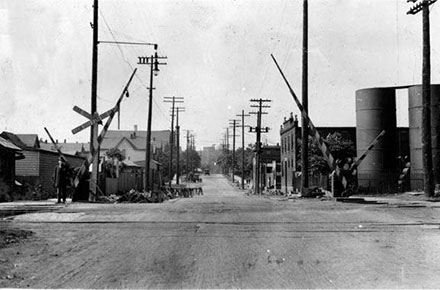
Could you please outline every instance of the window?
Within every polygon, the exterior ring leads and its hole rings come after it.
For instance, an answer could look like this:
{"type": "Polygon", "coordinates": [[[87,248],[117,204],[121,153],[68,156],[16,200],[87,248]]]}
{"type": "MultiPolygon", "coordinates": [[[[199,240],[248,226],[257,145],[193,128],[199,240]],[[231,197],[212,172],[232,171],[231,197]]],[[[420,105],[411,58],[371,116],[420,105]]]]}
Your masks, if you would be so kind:
{"type": "Polygon", "coordinates": [[[294,135],[292,132],[291,139],[291,149],[293,152],[294,148],[294,135]]]}

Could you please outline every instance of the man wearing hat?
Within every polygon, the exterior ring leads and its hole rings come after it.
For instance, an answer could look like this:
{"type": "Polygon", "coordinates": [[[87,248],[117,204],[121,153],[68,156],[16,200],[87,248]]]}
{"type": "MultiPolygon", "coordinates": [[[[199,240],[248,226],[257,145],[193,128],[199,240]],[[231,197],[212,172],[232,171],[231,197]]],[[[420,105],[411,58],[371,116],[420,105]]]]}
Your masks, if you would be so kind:
{"type": "Polygon", "coordinates": [[[66,163],[65,157],[61,156],[60,156],[58,160],[58,164],[55,168],[54,174],[53,177],[54,185],[57,190],[57,203],[61,203],[61,201],[66,204],[66,197],[67,185],[69,181],[69,167],[66,163]]]}

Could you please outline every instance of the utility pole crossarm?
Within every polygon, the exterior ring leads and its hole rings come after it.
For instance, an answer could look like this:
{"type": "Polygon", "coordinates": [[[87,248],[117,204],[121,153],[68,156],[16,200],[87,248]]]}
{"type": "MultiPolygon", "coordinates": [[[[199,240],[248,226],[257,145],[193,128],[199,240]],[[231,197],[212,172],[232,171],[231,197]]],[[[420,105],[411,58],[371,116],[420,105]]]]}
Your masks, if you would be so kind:
{"type": "MultiPolygon", "coordinates": [[[[438,0],[422,0],[422,2],[420,2],[411,8],[410,9],[407,13],[407,14],[411,14],[414,15],[423,10],[423,8],[425,5],[429,6],[435,3],[438,0]]],[[[412,2],[414,3],[418,1],[416,0],[410,0],[406,2],[412,2]]]]}

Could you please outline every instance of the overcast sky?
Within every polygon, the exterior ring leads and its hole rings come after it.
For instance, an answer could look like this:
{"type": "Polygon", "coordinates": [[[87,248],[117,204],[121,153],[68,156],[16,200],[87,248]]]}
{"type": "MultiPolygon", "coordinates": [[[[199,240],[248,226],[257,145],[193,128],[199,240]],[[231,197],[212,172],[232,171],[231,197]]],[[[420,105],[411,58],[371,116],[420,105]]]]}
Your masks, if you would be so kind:
{"type": "MultiPolygon", "coordinates": [[[[134,1],[120,1],[101,0],[99,4],[99,40],[138,41],[158,43],[160,55],[167,56],[167,64],[154,79],[153,130],[170,129],[170,104],[162,102],[164,97],[184,97],[186,112],[180,115],[181,130],[192,130],[198,147],[220,144],[230,120],[242,111],[249,112],[252,98],[272,99],[271,107],[263,117],[263,125],[272,128],[271,133],[263,135],[262,140],[271,144],[279,143],[279,129],[284,117],[299,113],[269,54],[274,54],[298,96],[301,97],[302,0],[198,1],[134,1]]],[[[89,139],[89,129],[74,135],[70,130],[87,120],[72,110],[74,105],[90,111],[92,38],[93,0],[0,0],[0,60],[1,64],[0,89],[1,98],[0,115],[0,129],[16,133],[35,133],[44,139],[48,138],[43,128],[47,127],[56,139],[83,142],[89,139]]],[[[355,126],[355,91],[363,88],[421,83],[422,14],[406,15],[410,5],[404,0],[309,0],[309,108],[311,117],[316,126],[355,126]]],[[[99,44],[98,111],[103,113],[114,105],[133,69],[138,66],[138,72],[130,87],[130,97],[122,102],[121,129],[131,130],[136,123],[140,130],[146,130],[147,124],[149,73],[148,66],[137,65],[138,56],[150,56],[153,52],[153,47],[99,44]]],[[[431,11],[432,83],[440,83],[440,4],[433,4],[431,11]]],[[[398,125],[407,125],[407,96],[405,91],[399,93],[398,125]]],[[[246,133],[246,143],[255,142],[255,134],[246,133]]],[[[255,126],[256,116],[247,118],[248,124],[255,126]]],[[[112,122],[111,129],[117,129],[117,119],[112,122]]]]}

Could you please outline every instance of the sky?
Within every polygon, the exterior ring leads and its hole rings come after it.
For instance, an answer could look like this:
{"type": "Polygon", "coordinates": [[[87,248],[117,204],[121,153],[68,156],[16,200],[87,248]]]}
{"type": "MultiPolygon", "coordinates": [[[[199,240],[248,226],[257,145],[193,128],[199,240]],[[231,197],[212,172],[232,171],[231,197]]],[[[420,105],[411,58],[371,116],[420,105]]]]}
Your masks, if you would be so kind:
{"type": "MultiPolygon", "coordinates": [[[[183,97],[185,110],[179,117],[182,134],[181,144],[185,144],[187,129],[194,135],[197,148],[221,143],[231,119],[239,119],[238,114],[254,111],[250,99],[272,99],[262,120],[263,126],[272,129],[261,137],[264,143],[275,144],[280,142],[279,130],[285,116],[300,113],[270,56],[274,55],[296,93],[301,99],[302,59],[302,0],[223,0],[219,1],[161,0],[99,0],[99,41],[120,41],[157,43],[159,55],[166,56],[167,65],[161,66],[159,74],[154,79],[152,130],[167,130],[171,127],[170,104],[163,101],[165,97],[183,97]]],[[[21,134],[37,134],[44,139],[49,139],[43,128],[48,129],[55,139],[71,142],[88,142],[90,131],[85,130],[74,135],[71,130],[87,119],[72,110],[75,105],[89,112],[91,105],[91,85],[93,0],[0,0],[0,130],[21,134]]],[[[309,0],[309,93],[309,114],[315,126],[355,126],[355,91],[363,88],[415,84],[421,83],[422,61],[422,14],[406,15],[411,5],[404,0],[309,0]]],[[[149,66],[136,64],[139,56],[149,56],[154,53],[153,46],[120,45],[101,43],[98,49],[98,112],[102,113],[113,107],[134,68],[139,68],[129,88],[130,96],[123,99],[121,107],[121,130],[133,130],[135,124],[139,130],[147,130],[149,66]]],[[[431,23],[432,83],[440,83],[440,4],[431,5],[431,23]]],[[[407,127],[407,91],[398,91],[398,125],[407,127]]],[[[256,114],[246,118],[246,125],[256,126],[256,114]]],[[[255,134],[246,132],[246,143],[255,143],[255,134]]],[[[118,129],[116,117],[109,129],[118,129]]]]}

